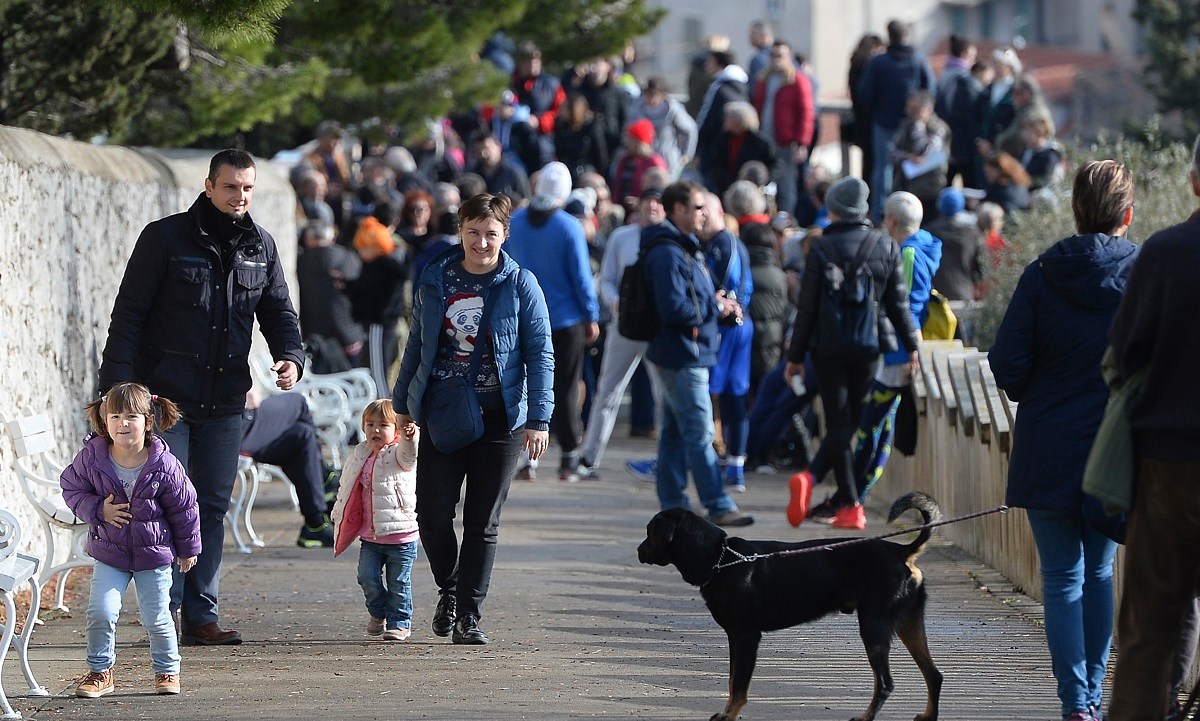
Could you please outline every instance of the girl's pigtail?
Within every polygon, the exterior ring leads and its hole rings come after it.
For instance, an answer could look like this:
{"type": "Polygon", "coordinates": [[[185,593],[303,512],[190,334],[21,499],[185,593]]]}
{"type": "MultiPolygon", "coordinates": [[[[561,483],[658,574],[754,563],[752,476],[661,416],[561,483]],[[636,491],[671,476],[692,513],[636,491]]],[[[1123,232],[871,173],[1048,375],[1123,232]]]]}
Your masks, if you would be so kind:
{"type": "Polygon", "coordinates": [[[180,413],[178,407],[172,400],[155,395],[151,395],[151,407],[156,421],[155,425],[159,431],[164,431],[174,426],[180,418],[180,413]]]}
{"type": "Polygon", "coordinates": [[[108,396],[103,396],[85,405],[85,412],[92,430],[99,435],[107,437],[107,430],[103,412],[103,406],[108,396]]]}

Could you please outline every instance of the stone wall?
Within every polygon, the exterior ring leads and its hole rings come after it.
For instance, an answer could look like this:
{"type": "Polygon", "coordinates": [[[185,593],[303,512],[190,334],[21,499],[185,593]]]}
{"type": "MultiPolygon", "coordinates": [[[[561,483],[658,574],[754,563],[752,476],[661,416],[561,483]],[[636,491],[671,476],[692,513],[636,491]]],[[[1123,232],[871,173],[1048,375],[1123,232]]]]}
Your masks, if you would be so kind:
{"type": "MultiPolygon", "coordinates": [[[[211,151],[164,151],[88,145],[16,128],[0,127],[0,390],[0,413],[10,417],[30,410],[47,412],[54,418],[61,459],[69,462],[87,428],[81,406],[95,396],[97,372],[112,306],[127,258],[144,224],[186,209],[202,191],[211,151]]],[[[284,170],[260,160],[251,215],[277,238],[295,301],[295,200],[284,170]]],[[[12,471],[12,450],[5,433],[0,436],[0,505],[22,519],[26,547],[39,554],[43,546],[40,526],[12,471]]]]}

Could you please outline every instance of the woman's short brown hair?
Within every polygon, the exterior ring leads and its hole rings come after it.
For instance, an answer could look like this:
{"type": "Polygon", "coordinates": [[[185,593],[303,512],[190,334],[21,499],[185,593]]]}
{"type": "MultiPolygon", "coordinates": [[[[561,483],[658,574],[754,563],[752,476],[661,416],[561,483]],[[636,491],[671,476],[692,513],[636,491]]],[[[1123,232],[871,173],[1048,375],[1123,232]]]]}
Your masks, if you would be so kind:
{"type": "Polygon", "coordinates": [[[487,219],[494,219],[501,223],[506,232],[509,228],[512,209],[512,200],[504,195],[493,195],[489,193],[480,193],[470,198],[458,208],[458,217],[460,227],[470,220],[487,219]]]}
{"type": "Polygon", "coordinates": [[[365,432],[365,423],[369,418],[382,420],[386,424],[396,425],[398,418],[397,414],[390,399],[378,399],[367,405],[363,411],[362,418],[363,429],[365,432]]]}
{"type": "Polygon", "coordinates": [[[1079,233],[1109,233],[1123,225],[1125,212],[1134,206],[1135,193],[1132,176],[1123,165],[1113,160],[1089,161],[1079,169],[1075,178],[1072,195],[1072,208],[1079,233]]]}

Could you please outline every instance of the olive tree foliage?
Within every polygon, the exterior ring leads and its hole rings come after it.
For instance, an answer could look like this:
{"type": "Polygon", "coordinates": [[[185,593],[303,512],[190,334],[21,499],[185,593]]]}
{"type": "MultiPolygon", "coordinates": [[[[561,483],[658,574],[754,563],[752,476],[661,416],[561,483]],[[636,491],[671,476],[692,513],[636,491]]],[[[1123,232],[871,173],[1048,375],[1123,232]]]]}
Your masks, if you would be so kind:
{"type": "Polygon", "coordinates": [[[1147,53],[1146,79],[1158,102],[1159,110],[1164,113],[1179,112],[1187,135],[1192,138],[1200,129],[1200,4],[1175,0],[1137,0],[1133,13],[1133,18],[1143,26],[1147,53]]]}

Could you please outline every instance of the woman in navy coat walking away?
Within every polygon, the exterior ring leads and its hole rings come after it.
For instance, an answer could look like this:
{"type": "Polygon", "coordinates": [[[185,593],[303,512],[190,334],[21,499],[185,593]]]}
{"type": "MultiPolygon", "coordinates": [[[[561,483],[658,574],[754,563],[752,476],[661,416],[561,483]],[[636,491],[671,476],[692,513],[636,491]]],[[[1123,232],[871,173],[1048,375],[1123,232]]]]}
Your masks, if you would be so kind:
{"type": "Polygon", "coordinates": [[[1006,504],[1027,509],[1042,568],[1047,639],[1064,720],[1091,721],[1100,718],[1101,690],[1112,638],[1113,614],[1112,565],[1117,544],[1089,525],[1081,512],[1083,471],[1109,395],[1099,369],[1110,328],[1139,248],[1122,237],[1133,219],[1134,188],[1130,173],[1114,160],[1090,161],[1076,175],[1071,202],[1079,234],[1059,241],[1024,270],[988,357],[998,385],[1020,406],[1015,425],[1006,504]]]}

